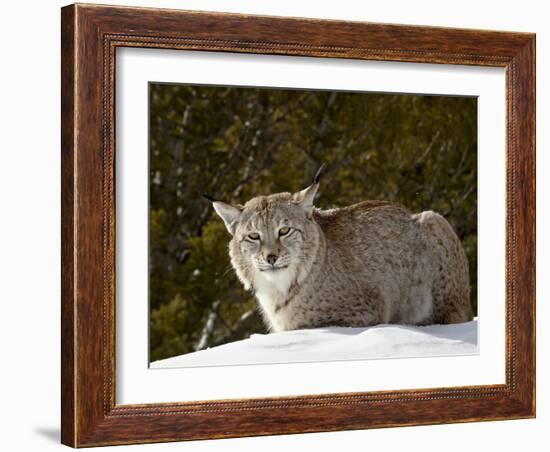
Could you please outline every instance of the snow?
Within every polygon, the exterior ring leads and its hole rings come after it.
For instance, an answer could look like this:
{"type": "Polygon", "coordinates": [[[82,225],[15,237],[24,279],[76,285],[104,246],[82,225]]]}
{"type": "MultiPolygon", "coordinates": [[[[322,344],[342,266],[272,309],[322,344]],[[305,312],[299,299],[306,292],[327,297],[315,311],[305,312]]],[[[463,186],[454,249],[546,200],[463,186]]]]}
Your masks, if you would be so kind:
{"type": "Polygon", "coordinates": [[[312,362],[342,360],[351,360],[469,355],[478,354],[477,335],[478,321],[474,320],[466,323],[446,325],[414,326],[387,324],[363,328],[331,327],[305,330],[298,330],[267,334],[253,334],[250,338],[150,363],[151,369],[187,367],[302,362],[312,362]]]}

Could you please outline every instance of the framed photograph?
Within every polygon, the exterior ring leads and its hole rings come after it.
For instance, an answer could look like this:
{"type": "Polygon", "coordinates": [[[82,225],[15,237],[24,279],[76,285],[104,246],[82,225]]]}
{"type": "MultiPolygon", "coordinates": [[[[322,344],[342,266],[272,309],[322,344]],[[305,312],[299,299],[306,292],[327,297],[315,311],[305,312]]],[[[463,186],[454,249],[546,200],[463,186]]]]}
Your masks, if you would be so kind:
{"type": "Polygon", "coordinates": [[[77,4],[62,8],[62,443],[77,447],[523,418],[535,417],[535,38],[534,34],[77,4]]]}

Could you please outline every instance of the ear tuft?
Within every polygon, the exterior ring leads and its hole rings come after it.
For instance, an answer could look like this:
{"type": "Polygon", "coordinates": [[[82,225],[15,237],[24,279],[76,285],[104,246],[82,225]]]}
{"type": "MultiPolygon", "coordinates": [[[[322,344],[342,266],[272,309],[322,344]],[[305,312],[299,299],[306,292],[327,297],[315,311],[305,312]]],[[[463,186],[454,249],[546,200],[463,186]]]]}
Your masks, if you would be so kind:
{"type": "Polygon", "coordinates": [[[320,177],[323,171],[326,166],[327,165],[323,162],[315,174],[313,179],[312,184],[318,184],[320,179],[320,177]]]}
{"type": "Polygon", "coordinates": [[[216,199],[207,193],[202,193],[202,196],[206,199],[212,202],[216,202],[218,200],[216,199]]]}

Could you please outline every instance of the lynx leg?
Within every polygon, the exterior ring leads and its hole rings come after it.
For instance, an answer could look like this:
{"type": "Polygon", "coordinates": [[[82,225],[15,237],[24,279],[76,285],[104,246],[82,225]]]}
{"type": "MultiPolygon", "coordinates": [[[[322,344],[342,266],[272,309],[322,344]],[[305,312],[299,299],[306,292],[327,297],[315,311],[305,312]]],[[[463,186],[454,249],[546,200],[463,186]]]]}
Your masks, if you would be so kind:
{"type": "Polygon", "coordinates": [[[467,259],[460,241],[450,224],[440,215],[431,211],[425,211],[412,217],[422,226],[431,249],[433,262],[434,273],[432,290],[433,302],[433,323],[457,323],[471,320],[473,316],[470,298],[469,272],[467,259]]]}

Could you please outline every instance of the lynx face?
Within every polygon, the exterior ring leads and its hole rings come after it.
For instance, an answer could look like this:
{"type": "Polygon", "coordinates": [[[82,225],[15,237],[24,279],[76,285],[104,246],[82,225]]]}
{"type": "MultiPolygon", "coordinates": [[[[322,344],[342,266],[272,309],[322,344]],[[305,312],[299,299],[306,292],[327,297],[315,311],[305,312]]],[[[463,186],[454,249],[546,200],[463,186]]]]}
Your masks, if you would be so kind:
{"type": "Polygon", "coordinates": [[[304,223],[306,219],[304,211],[298,206],[294,206],[289,203],[279,202],[271,203],[265,199],[259,199],[260,208],[249,207],[251,211],[243,212],[243,218],[236,230],[235,240],[238,240],[241,252],[259,272],[266,272],[266,276],[272,273],[288,268],[301,253],[304,240],[304,223]],[[261,208],[261,204],[265,204],[265,208],[261,208]],[[268,205],[272,204],[271,209],[268,205]]]}
{"type": "Polygon", "coordinates": [[[247,289],[253,287],[257,292],[272,289],[286,292],[291,285],[299,280],[302,273],[314,256],[319,239],[319,228],[312,218],[312,201],[317,189],[317,183],[304,190],[293,194],[283,193],[267,196],[260,196],[252,199],[243,206],[233,206],[217,201],[213,203],[214,208],[223,220],[228,230],[233,236],[229,246],[231,261],[239,278],[247,289]]]}

